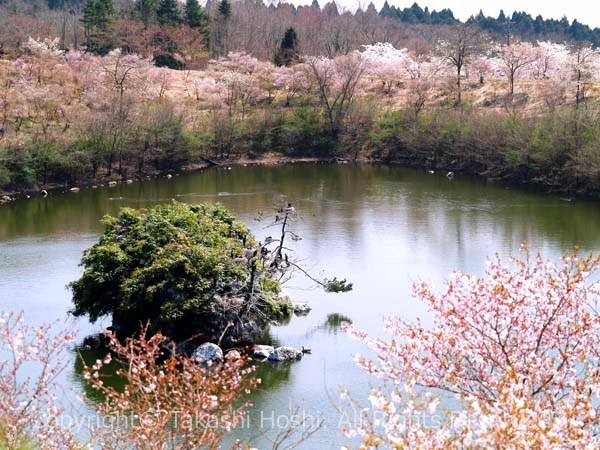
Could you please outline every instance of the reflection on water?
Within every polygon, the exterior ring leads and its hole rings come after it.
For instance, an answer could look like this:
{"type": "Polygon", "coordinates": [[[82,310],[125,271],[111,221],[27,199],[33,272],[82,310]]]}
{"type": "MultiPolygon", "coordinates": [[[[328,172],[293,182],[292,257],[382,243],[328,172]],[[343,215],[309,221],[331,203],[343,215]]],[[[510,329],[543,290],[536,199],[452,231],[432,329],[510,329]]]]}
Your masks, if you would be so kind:
{"type": "MultiPolygon", "coordinates": [[[[427,311],[410,297],[410,285],[415,280],[428,279],[441,288],[448,272],[457,269],[481,273],[485,258],[498,251],[504,254],[515,251],[523,239],[550,257],[577,244],[588,250],[596,250],[600,243],[600,204],[581,200],[566,202],[559,198],[486,184],[480,180],[458,178],[453,181],[421,171],[370,165],[334,165],[314,164],[213,170],[166,179],[39,198],[16,202],[0,207],[0,304],[2,309],[25,309],[28,318],[37,321],[64,318],[70,306],[70,296],[64,285],[80,276],[79,262],[82,251],[93,243],[101,231],[100,217],[115,213],[123,206],[146,207],[173,199],[188,202],[219,202],[234,211],[261,240],[271,232],[267,227],[274,203],[293,202],[301,216],[293,228],[303,239],[291,244],[312,273],[345,278],[354,283],[354,291],[344,294],[327,294],[299,275],[289,282],[285,289],[296,301],[309,303],[313,309],[307,317],[294,317],[289,325],[271,328],[270,334],[280,344],[313,349],[301,361],[287,366],[261,365],[258,372],[264,382],[251,399],[257,406],[254,414],[284,414],[292,407],[304,408],[306,413],[323,417],[327,425],[304,448],[337,449],[344,440],[337,428],[340,415],[331,399],[336,397],[340,383],[362,396],[367,392],[369,380],[354,366],[353,355],[367,349],[338,330],[343,318],[351,318],[356,327],[381,336],[382,317],[397,313],[408,319],[423,315],[427,324],[427,311]]],[[[102,327],[79,320],[73,322],[83,336],[99,331],[102,327]]],[[[63,378],[76,391],[83,389],[75,370],[63,378]]],[[[238,437],[254,436],[257,430],[238,430],[238,437]]],[[[268,447],[263,437],[254,442],[258,448],[268,447]]]]}

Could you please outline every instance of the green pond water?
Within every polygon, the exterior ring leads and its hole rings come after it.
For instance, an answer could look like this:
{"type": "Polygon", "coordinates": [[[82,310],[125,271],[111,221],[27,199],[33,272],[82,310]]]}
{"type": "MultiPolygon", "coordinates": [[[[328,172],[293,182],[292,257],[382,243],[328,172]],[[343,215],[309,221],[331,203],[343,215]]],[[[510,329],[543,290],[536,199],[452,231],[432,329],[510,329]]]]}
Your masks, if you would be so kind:
{"type": "MultiPolygon", "coordinates": [[[[481,274],[487,256],[515,253],[523,240],[552,258],[578,243],[584,250],[597,250],[600,243],[600,205],[596,202],[563,198],[492,185],[476,179],[458,177],[451,182],[441,174],[430,175],[423,171],[372,165],[293,164],[273,167],[235,167],[231,170],[217,169],[165,179],[23,200],[0,207],[0,310],[23,310],[31,322],[64,320],[70,307],[70,294],[65,286],[82,272],[78,264],[83,250],[95,242],[102,229],[99,220],[105,214],[114,214],[123,206],[146,207],[173,199],[188,202],[219,202],[234,211],[260,239],[274,232],[266,227],[275,205],[292,202],[300,214],[292,229],[304,239],[293,243],[296,257],[316,275],[345,277],[354,283],[354,291],[344,294],[327,294],[299,274],[284,287],[296,302],[308,302],[314,310],[306,317],[294,317],[288,325],[270,328],[273,341],[282,345],[311,347],[313,352],[294,364],[282,365],[262,364],[258,372],[263,381],[259,390],[251,395],[256,407],[242,429],[235,430],[235,438],[255,438],[253,444],[260,449],[270,448],[269,441],[287,421],[288,411],[295,410],[309,421],[319,417],[325,422],[321,430],[299,448],[310,449],[334,449],[347,442],[338,428],[352,414],[341,415],[338,409],[339,386],[344,386],[365,402],[371,380],[354,365],[354,354],[368,350],[339,329],[340,318],[348,318],[358,327],[380,337],[383,317],[396,313],[408,319],[422,317],[428,324],[427,310],[409,294],[412,281],[428,279],[441,289],[448,273],[457,269],[481,274]]],[[[61,379],[72,414],[89,414],[92,409],[73,400],[84,389],[74,351],[68,370],[61,379]]],[[[100,331],[108,322],[94,324],[70,318],[70,326],[76,327],[81,338],[100,331]]]]}

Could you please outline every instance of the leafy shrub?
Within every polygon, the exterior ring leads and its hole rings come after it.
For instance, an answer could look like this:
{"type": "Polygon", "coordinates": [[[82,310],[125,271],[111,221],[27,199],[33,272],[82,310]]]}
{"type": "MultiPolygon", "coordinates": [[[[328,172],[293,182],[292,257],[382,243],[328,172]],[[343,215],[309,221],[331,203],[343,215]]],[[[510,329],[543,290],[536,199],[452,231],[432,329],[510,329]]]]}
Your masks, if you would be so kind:
{"type": "Polygon", "coordinates": [[[284,320],[291,315],[292,306],[288,299],[279,298],[279,283],[273,279],[265,280],[266,275],[251,276],[250,261],[243,255],[256,244],[247,228],[223,207],[203,205],[193,206],[174,202],[147,210],[122,209],[117,217],[104,217],[105,230],[98,243],[86,251],[82,260],[84,272],[81,278],[70,285],[73,292],[74,307],[72,313],[76,316],[88,315],[93,322],[103,316],[112,315],[114,326],[124,334],[130,334],[138,330],[140,325],[149,322],[151,332],[161,331],[172,338],[186,338],[201,332],[207,340],[216,340],[229,321],[241,322],[248,321],[264,324],[271,320],[284,320]]]}

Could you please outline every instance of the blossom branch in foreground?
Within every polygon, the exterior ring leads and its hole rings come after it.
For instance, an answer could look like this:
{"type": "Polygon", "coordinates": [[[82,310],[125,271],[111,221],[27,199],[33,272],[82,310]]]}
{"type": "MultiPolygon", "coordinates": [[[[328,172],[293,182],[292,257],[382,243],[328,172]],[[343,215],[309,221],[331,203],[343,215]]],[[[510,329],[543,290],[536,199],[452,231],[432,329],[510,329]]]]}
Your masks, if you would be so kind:
{"type": "Polygon", "coordinates": [[[244,357],[236,360],[227,359],[224,363],[204,366],[183,355],[170,353],[174,345],[159,333],[148,338],[144,329],[139,338],[131,338],[122,343],[112,334],[108,335],[112,353],[121,366],[116,375],[124,380],[124,389],[118,389],[103,382],[101,372],[103,366],[110,363],[113,356],[109,355],[103,360],[98,360],[91,366],[85,366],[84,375],[92,387],[104,395],[105,399],[98,407],[98,412],[114,419],[116,425],[94,431],[99,443],[104,448],[128,448],[141,450],[184,449],[211,449],[218,448],[223,435],[242,420],[250,404],[241,400],[261,381],[251,376],[254,369],[244,357]]]}
{"type": "Polygon", "coordinates": [[[437,296],[428,283],[415,283],[414,294],[430,308],[434,324],[430,329],[394,316],[386,320],[384,329],[394,337],[391,341],[375,340],[349,326],[347,331],[368,344],[377,354],[377,362],[357,357],[359,365],[369,373],[383,380],[385,387],[373,390],[371,397],[370,420],[348,429],[348,435],[362,435],[362,449],[384,444],[396,448],[598,448],[600,440],[596,433],[599,424],[600,360],[600,317],[598,313],[598,283],[593,281],[600,261],[598,257],[581,258],[576,253],[564,254],[559,265],[543,259],[541,255],[532,256],[524,245],[525,259],[511,258],[511,264],[504,264],[500,257],[488,262],[486,275],[482,278],[458,272],[451,275],[446,291],[437,296]],[[451,411],[440,411],[441,422],[429,427],[425,418],[433,416],[443,395],[455,396],[461,406],[451,411]]]}
{"type": "Polygon", "coordinates": [[[0,345],[1,349],[0,376],[0,448],[8,450],[26,448],[53,449],[68,449],[81,448],[81,444],[77,445],[70,430],[63,427],[60,422],[61,409],[56,400],[57,379],[65,368],[65,355],[68,348],[75,340],[74,333],[57,331],[53,326],[47,325],[31,326],[26,324],[22,314],[4,313],[0,318],[0,345]]]}

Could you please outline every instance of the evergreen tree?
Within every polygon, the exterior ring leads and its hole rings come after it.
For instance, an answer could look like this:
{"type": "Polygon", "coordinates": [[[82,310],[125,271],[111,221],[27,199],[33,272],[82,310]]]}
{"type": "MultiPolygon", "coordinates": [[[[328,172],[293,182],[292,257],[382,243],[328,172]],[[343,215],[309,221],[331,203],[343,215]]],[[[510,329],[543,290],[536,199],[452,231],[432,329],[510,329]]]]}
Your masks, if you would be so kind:
{"type": "Polygon", "coordinates": [[[232,14],[231,5],[228,0],[221,0],[217,6],[216,25],[213,29],[213,34],[211,44],[211,52],[215,58],[228,54],[229,28],[229,20],[232,14]]]}
{"type": "Polygon", "coordinates": [[[297,35],[293,27],[287,29],[281,42],[280,49],[276,54],[274,59],[274,63],[279,66],[289,66],[299,61],[298,46],[298,40],[297,35]]]}
{"type": "Polygon", "coordinates": [[[184,12],[184,22],[191,28],[198,29],[205,38],[206,48],[209,45],[210,33],[208,26],[208,18],[199,4],[198,0],[186,0],[184,12]]]}
{"type": "Polygon", "coordinates": [[[157,5],[157,0],[137,0],[136,4],[136,8],[139,15],[146,28],[153,23],[156,17],[158,4],[157,5]]]}
{"type": "Polygon", "coordinates": [[[160,0],[160,2],[157,11],[157,19],[159,24],[165,26],[174,26],[178,25],[182,22],[181,15],[179,10],[178,5],[176,0],[160,0]]]}
{"type": "Polygon", "coordinates": [[[387,0],[386,0],[382,8],[378,14],[384,17],[393,17],[393,14],[390,6],[387,0]]]}
{"type": "Polygon", "coordinates": [[[84,4],[82,22],[84,26],[84,30],[86,39],[86,47],[88,51],[100,54],[107,54],[113,47],[112,37],[110,34],[110,27],[116,15],[112,0],[86,0],[84,4]]]}
{"type": "Polygon", "coordinates": [[[229,19],[232,13],[231,8],[231,6],[228,0],[221,0],[218,7],[218,11],[223,20],[227,20],[229,19]]]}
{"type": "Polygon", "coordinates": [[[95,29],[106,31],[114,18],[115,14],[114,6],[111,0],[86,0],[84,4],[82,21],[85,28],[91,32],[95,29]]]}

